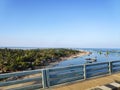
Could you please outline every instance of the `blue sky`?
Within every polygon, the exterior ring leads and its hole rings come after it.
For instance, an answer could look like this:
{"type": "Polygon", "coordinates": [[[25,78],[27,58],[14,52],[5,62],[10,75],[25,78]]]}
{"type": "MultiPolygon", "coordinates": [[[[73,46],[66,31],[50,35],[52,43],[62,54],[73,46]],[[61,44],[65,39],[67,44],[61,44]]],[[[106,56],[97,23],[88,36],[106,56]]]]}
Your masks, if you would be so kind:
{"type": "Polygon", "coordinates": [[[87,48],[91,47],[98,48],[120,48],[120,0],[0,0],[0,46],[2,47],[7,46],[28,47],[72,47],[87,48]]]}

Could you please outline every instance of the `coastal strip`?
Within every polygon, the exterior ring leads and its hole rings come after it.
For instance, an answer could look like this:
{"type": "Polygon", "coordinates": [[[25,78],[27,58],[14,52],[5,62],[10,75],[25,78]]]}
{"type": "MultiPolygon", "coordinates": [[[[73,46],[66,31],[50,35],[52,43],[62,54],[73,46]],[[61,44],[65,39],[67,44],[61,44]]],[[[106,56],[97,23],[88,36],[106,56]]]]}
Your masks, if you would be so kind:
{"type": "Polygon", "coordinates": [[[57,48],[41,49],[33,49],[29,50],[17,49],[13,49],[3,48],[5,49],[0,49],[0,73],[7,73],[21,71],[27,70],[31,70],[40,69],[52,66],[53,68],[53,63],[55,66],[55,64],[65,60],[69,60],[73,58],[81,57],[82,56],[87,55],[90,53],[86,51],[71,49],[61,48],[57,48]]]}

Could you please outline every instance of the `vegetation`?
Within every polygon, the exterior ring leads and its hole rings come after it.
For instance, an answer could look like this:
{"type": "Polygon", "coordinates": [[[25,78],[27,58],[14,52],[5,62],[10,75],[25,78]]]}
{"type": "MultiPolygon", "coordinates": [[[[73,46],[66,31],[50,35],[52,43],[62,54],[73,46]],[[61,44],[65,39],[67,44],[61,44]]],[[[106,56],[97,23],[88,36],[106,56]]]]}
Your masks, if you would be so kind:
{"type": "Polygon", "coordinates": [[[97,52],[101,55],[102,53],[102,51],[97,52]]]}
{"type": "Polygon", "coordinates": [[[106,55],[109,55],[111,53],[108,51],[106,51],[106,55]]]}
{"type": "Polygon", "coordinates": [[[80,51],[69,49],[62,49],[64,48],[58,49],[33,49],[29,50],[15,49],[10,49],[4,48],[6,49],[0,49],[0,72],[3,73],[9,72],[20,71],[30,69],[35,69],[36,66],[43,67],[41,66],[45,66],[52,62],[58,61],[59,60],[63,57],[67,57],[72,55],[75,54],[79,53],[80,51]]]}

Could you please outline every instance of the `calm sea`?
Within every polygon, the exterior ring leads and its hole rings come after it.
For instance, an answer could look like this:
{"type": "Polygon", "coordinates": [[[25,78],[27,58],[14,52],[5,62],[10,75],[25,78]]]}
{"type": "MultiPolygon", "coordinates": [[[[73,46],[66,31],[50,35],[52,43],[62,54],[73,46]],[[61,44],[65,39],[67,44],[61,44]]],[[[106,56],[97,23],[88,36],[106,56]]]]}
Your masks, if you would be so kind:
{"type": "Polygon", "coordinates": [[[54,67],[65,66],[76,65],[90,63],[106,62],[109,61],[120,60],[120,49],[115,48],[117,49],[109,48],[79,48],[79,50],[84,50],[92,52],[92,54],[90,55],[85,56],[76,58],[69,60],[62,61],[55,65],[54,67]],[[85,59],[88,58],[96,58],[96,61],[95,62],[91,62],[85,59]],[[108,51],[108,56],[107,54],[108,51]],[[100,53],[101,51],[101,55],[100,53]]]}

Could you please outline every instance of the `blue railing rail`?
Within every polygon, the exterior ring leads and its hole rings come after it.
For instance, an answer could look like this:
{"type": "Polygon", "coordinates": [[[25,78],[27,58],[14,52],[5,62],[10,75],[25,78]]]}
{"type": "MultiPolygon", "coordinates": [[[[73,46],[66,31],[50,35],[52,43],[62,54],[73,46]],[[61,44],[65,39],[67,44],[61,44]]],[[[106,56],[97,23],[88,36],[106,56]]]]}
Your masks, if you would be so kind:
{"type": "Polygon", "coordinates": [[[103,62],[101,63],[87,64],[81,65],[77,65],[62,67],[51,68],[43,69],[33,70],[29,71],[17,72],[12,73],[0,74],[0,79],[10,78],[12,77],[16,77],[18,78],[30,75],[38,74],[36,78],[36,75],[35,77],[22,79],[16,80],[5,81],[4,79],[4,81],[0,81],[0,87],[8,86],[22,83],[32,82],[36,82],[36,83],[22,87],[20,87],[9,89],[7,90],[28,90],[28,89],[32,90],[40,88],[49,88],[51,86],[57,85],[70,82],[80,80],[85,80],[91,78],[98,77],[106,75],[109,75],[115,73],[120,72],[120,60],[116,60],[118,61],[103,62]]]}
{"type": "Polygon", "coordinates": [[[42,69],[40,70],[34,70],[28,71],[16,72],[12,73],[0,74],[0,90],[2,90],[2,87],[5,87],[13,85],[22,84],[22,82],[24,86],[24,83],[32,82],[36,83],[34,82],[40,82],[38,84],[34,84],[32,85],[26,86],[15,88],[7,89],[10,90],[27,90],[31,89],[42,88],[44,84],[42,84],[43,77],[42,76],[43,70],[42,69]],[[36,77],[27,78],[28,77],[31,75],[35,75],[38,74],[36,77]],[[26,77],[26,78],[22,78],[25,77],[26,77]]]}

